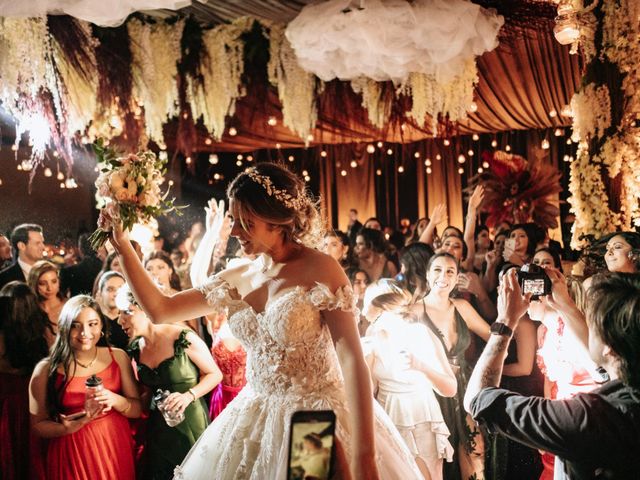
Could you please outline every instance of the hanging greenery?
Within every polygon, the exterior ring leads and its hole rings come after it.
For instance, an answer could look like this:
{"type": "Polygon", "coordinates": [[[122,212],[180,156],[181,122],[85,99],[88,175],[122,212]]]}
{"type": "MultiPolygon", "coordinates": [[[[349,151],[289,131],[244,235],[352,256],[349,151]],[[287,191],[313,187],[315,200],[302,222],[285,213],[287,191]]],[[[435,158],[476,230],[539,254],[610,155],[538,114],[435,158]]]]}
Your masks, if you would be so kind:
{"type": "Polygon", "coordinates": [[[235,110],[235,101],[245,93],[241,83],[241,79],[244,69],[243,55],[244,45],[241,36],[252,27],[254,20],[246,16],[226,25],[221,25],[203,33],[203,43],[210,61],[203,68],[202,73],[204,80],[203,84],[195,83],[191,77],[188,80],[187,97],[192,108],[194,119],[202,117],[205,126],[215,140],[220,140],[225,129],[225,120],[227,115],[232,116],[235,110]]]}
{"type": "Polygon", "coordinates": [[[178,106],[177,65],[181,54],[180,43],[184,26],[184,20],[180,20],[172,24],[162,22],[158,23],[144,23],[134,18],[127,23],[131,46],[133,61],[131,66],[134,80],[134,87],[133,94],[138,104],[144,107],[145,130],[149,139],[159,143],[163,143],[163,124],[173,117],[179,114],[178,106]]]}
{"type": "Polygon", "coordinates": [[[391,111],[391,98],[385,94],[384,83],[375,81],[365,77],[360,77],[351,81],[351,86],[354,92],[362,95],[362,105],[365,109],[370,123],[378,129],[382,129],[387,124],[391,111]]]}
{"type": "Polygon", "coordinates": [[[323,83],[313,75],[303,70],[299,65],[295,54],[288,39],[285,37],[285,25],[272,25],[269,32],[270,44],[270,59],[268,65],[268,77],[271,84],[277,87],[278,95],[282,105],[283,124],[305,141],[306,146],[309,142],[309,136],[317,123],[317,113],[316,98],[323,88],[323,83]]]}

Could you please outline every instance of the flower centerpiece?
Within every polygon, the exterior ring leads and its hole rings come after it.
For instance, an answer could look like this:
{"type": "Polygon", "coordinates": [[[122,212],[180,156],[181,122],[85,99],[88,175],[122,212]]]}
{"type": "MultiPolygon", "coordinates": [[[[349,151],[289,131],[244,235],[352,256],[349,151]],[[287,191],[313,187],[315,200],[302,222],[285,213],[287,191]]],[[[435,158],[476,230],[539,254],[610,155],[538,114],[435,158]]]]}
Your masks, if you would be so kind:
{"type": "Polygon", "coordinates": [[[90,237],[92,248],[97,249],[104,245],[115,225],[121,222],[123,230],[131,230],[135,223],[145,223],[158,216],[174,211],[181,215],[180,207],[174,205],[175,199],[168,199],[169,189],[162,194],[161,188],[166,170],[166,160],[159,158],[150,150],[119,157],[113,149],[106,146],[100,138],[93,147],[97,157],[97,162],[101,172],[95,183],[97,190],[96,196],[97,207],[101,209],[98,221],[98,227],[90,237]]]}

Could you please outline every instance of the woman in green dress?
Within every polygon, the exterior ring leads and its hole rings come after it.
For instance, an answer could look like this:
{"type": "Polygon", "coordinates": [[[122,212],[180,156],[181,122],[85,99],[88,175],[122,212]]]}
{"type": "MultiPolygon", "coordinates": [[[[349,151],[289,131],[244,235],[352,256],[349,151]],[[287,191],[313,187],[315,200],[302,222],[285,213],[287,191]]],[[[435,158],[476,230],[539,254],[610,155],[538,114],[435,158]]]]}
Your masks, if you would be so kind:
{"type": "Polygon", "coordinates": [[[154,325],[137,303],[126,284],[118,292],[116,303],[121,312],[119,322],[127,336],[133,340],[129,348],[130,354],[135,361],[138,379],[144,388],[143,401],[150,409],[146,430],[143,458],[142,478],[152,480],[172,479],[175,467],[179,465],[208,424],[208,411],[202,397],[213,389],[222,379],[222,375],[205,343],[190,329],[174,325],[154,325]],[[175,416],[184,415],[184,420],[172,428],[168,424],[152,398],[158,389],[171,392],[164,401],[163,408],[175,416]]]}

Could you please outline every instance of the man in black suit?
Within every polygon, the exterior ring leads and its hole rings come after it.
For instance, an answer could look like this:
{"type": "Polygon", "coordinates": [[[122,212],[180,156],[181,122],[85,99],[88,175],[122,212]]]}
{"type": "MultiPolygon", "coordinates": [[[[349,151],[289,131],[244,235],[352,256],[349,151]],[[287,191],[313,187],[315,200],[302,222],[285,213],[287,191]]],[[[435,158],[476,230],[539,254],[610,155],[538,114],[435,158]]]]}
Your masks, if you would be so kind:
{"type": "Polygon", "coordinates": [[[89,234],[82,234],[78,240],[78,246],[82,259],[78,264],[63,268],[60,273],[61,292],[65,295],[69,294],[73,296],[80,294],[86,294],[91,295],[96,276],[100,271],[102,267],[102,260],[97,256],[90,243],[89,239],[89,234]]]}
{"type": "Polygon", "coordinates": [[[13,251],[17,253],[16,261],[11,265],[0,272],[0,288],[12,281],[18,281],[25,282],[32,267],[35,262],[42,259],[45,247],[42,226],[35,224],[21,224],[14,228],[10,237],[13,251]]]}

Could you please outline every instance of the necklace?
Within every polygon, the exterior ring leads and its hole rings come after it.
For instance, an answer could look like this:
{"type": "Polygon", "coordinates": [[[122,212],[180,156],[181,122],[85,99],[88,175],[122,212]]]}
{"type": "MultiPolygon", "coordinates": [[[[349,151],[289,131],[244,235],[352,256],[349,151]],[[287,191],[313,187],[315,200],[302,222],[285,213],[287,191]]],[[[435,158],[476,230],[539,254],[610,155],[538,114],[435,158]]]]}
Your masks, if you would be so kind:
{"type": "Polygon", "coordinates": [[[98,347],[96,347],[96,352],[93,359],[87,364],[84,364],[77,360],[74,355],[74,360],[77,364],[86,369],[90,368],[95,362],[97,360],[98,352],[98,347]]]}

